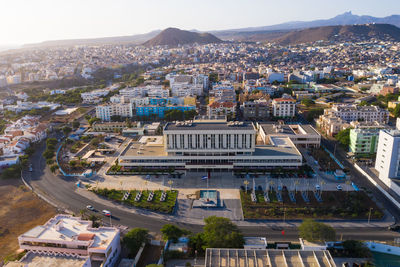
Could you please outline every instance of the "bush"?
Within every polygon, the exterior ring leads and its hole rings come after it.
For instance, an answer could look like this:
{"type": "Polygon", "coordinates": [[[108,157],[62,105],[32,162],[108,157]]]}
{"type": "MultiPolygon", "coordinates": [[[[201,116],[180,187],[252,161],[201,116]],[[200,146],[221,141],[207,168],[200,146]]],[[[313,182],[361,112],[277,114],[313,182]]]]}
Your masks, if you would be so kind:
{"type": "Polygon", "coordinates": [[[122,242],[125,247],[129,250],[129,253],[130,257],[135,257],[136,255],[143,243],[145,243],[145,244],[149,242],[149,236],[148,231],[147,229],[139,228],[135,228],[131,230],[123,237],[122,242]]]}

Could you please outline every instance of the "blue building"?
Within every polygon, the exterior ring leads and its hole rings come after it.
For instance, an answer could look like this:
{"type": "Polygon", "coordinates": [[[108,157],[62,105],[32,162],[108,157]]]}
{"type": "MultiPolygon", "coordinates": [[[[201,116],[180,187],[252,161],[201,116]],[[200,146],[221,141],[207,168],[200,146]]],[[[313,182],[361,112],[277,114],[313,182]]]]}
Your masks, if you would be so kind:
{"type": "Polygon", "coordinates": [[[149,105],[147,106],[139,106],[135,108],[137,117],[138,116],[143,116],[148,117],[154,115],[160,118],[164,118],[164,115],[166,111],[171,110],[179,110],[183,112],[186,111],[190,110],[194,110],[197,108],[194,106],[179,106],[167,105],[163,106],[155,105],[149,105]]]}
{"type": "Polygon", "coordinates": [[[178,98],[170,97],[168,98],[149,98],[149,105],[181,105],[184,103],[183,98],[178,98]]]}

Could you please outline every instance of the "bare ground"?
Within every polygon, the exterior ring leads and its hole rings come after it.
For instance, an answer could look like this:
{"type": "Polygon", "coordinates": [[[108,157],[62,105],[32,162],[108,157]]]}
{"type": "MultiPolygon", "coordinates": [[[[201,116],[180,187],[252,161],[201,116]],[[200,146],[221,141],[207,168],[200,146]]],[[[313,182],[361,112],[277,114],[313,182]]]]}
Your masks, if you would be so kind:
{"type": "Polygon", "coordinates": [[[0,180],[0,262],[2,262],[5,256],[15,253],[19,248],[17,239],[19,235],[36,226],[45,222],[56,214],[56,209],[38,197],[24,186],[20,180],[0,180]]]}

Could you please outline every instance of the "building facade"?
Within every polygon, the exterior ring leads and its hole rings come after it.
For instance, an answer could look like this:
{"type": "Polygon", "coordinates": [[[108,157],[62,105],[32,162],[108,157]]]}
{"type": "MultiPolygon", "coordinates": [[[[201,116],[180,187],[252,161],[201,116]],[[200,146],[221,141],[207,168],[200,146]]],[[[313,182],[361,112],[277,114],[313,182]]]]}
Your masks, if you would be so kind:
{"type": "Polygon", "coordinates": [[[296,100],[293,99],[289,96],[285,94],[282,98],[277,98],[272,100],[272,108],[273,116],[276,117],[294,117],[296,113],[296,100]]]}

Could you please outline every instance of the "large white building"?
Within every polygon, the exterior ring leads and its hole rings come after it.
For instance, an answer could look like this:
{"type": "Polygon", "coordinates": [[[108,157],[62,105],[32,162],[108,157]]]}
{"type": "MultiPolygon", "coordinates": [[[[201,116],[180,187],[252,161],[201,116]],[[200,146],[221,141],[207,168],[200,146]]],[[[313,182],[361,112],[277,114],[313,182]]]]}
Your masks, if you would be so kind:
{"type": "Polygon", "coordinates": [[[19,236],[18,240],[20,248],[31,252],[46,253],[51,253],[55,255],[75,255],[88,258],[91,264],[85,266],[114,266],[121,250],[120,243],[120,232],[117,228],[109,227],[105,227],[93,228],[91,221],[82,220],[78,217],[73,217],[69,215],[57,215],[43,225],[37,226],[25,233],[19,236]]]}
{"type": "Polygon", "coordinates": [[[124,151],[119,159],[119,165],[125,168],[169,168],[198,171],[213,170],[218,171],[223,170],[262,169],[278,167],[298,167],[302,165],[302,156],[289,137],[273,137],[269,145],[256,146],[256,127],[250,122],[230,122],[218,119],[198,119],[191,122],[185,122],[167,123],[164,128],[163,136],[149,138],[145,137],[138,142],[132,142],[129,148],[124,151]]]}
{"type": "Polygon", "coordinates": [[[379,132],[378,146],[375,164],[375,168],[379,173],[379,178],[387,184],[390,183],[391,179],[400,179],[400,130],[388,130],[384,129],[379,132]]]}
{"type": "Polygon", "coordinates": [[[199,96],[203,95],[203,91],[204,89],[202,84],[173,84],[171,87],[171,92],[172,96],[180,97],[195,96],[199,96]]]}
{"type": "Polygon", "coordinates": [[[96,106],[96,117],[102,120],[103,121],[110,121],[112,116],[131,117],[133,117],[133,110],[131,102],[126,104],[122,103],[113,103],[111,104],[106,104],[98,106],[96,106]]]}
{"type": "Polygon", "coordinates": [[[296,113],[296,100],[292,99],[289,95],[284,94],[281,98],[276,98],[272,100],[272,112],[274,117],[294,117],[296,113]]]}
{"type": "Polygon", "coordinates": [[[125,88],[120,90],[119,93],[122,96],[124,96],[128,98],[133,98],[144,97],[148,96],[149,97],[158,97],[162,98],[169,97],[169,89],[163,87],[158,85],[149,85],[141,87],[125,88]]]}
{"type": "Polygon", "coordinates": [[[389,113],[388,111],[377,106],[360,106],[354,105],[343,104],[339,105],[333,105],[332,108],[324,110],[324,116],[337,117],[347,122],[357,121],[361,120],[365,122],[372,122],[376,121],[380,123],[387,123],[389,119],[389,113]]]}

